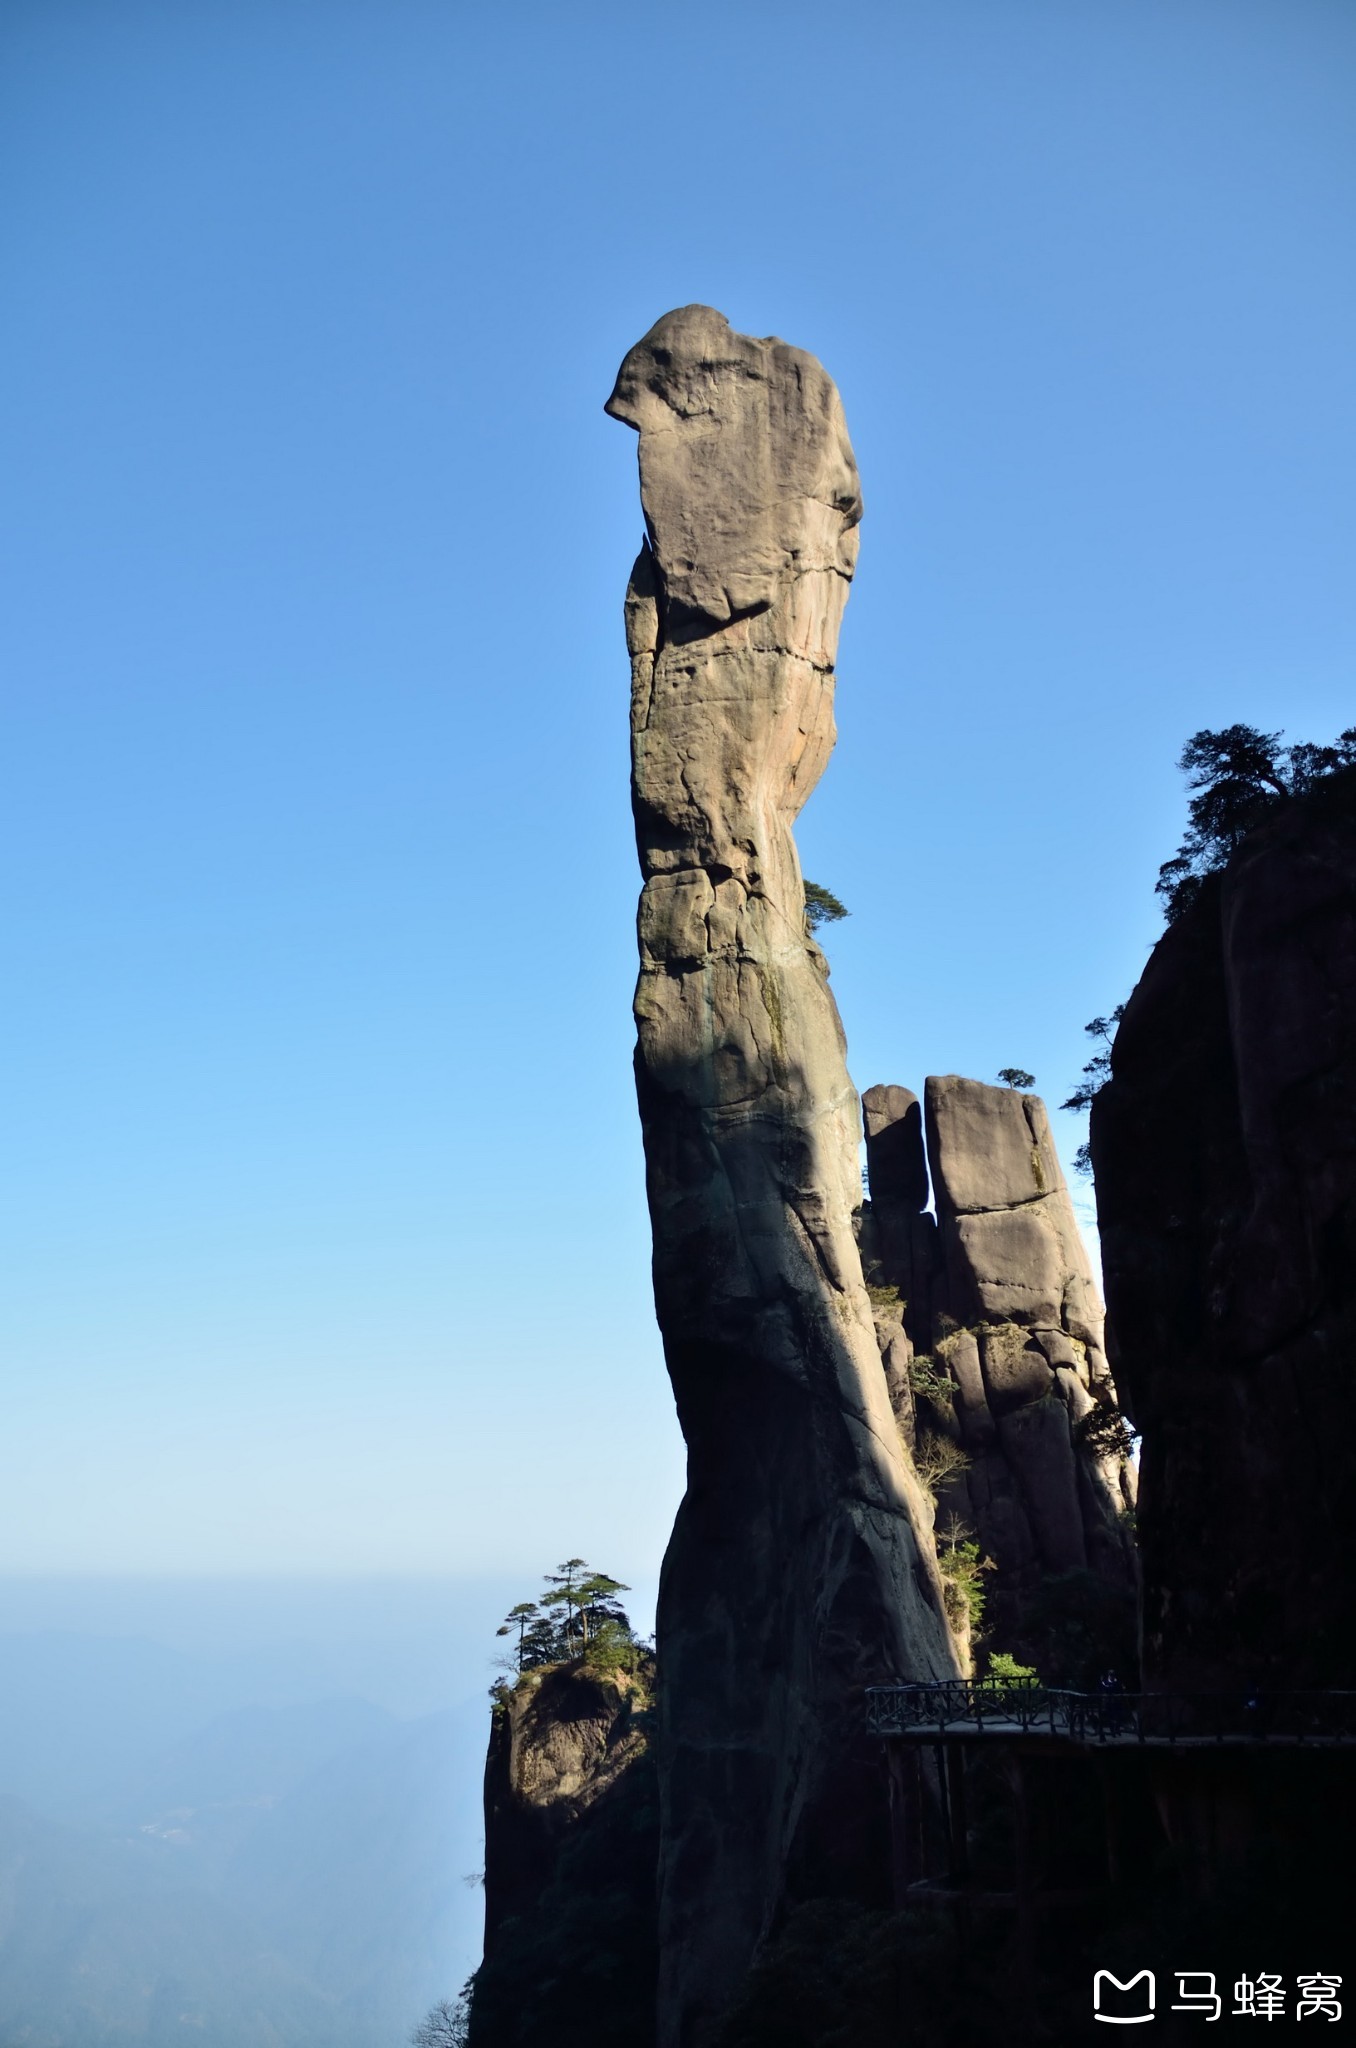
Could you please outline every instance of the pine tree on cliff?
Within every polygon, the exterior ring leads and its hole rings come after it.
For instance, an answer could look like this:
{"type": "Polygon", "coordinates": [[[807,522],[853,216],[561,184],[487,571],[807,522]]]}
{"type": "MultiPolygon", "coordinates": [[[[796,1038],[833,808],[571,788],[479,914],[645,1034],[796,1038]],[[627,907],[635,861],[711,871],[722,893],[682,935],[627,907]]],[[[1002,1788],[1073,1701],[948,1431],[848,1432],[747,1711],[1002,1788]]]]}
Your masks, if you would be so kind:
{"type": "MultiPolygon", "coordinates": [[[[1188,809],[1189,826],[1176,854],[1161,866],[1156,887],[1170,925],[1190,906],[1208,875],[1222,869],[1250,831],[1279,808],[1301,798],[1339,772],[1356,769],[1356,726],[1347,728],[1330,744],[1297,743],[1282,746],[1283,735],[1238,723],[1222,729],[1199,729],[1185,744],[1177,762],[1193,793],[1188,809]]],[[[1084,1028],[1101,1046],[1083,1067],[1083,1078],[1060,1107],[1070,1111],[1086,1111],[1111,1075],[1111,1043],[1126,1006],[1122,1003],[1107,1015],[1094,1018],[1084,1028]]],[[[1092,1170],[1086,1141],[1075,1154],[1075,1170],[1085,1174],[1092,1170]]]]}
{"type": "Polygon", "coordinates": [[[631,1589],[608,1574],[594,1571],[583,1558],[571,1558],[545,1577],[549,1589],[538,1602],[518,1602],[495,1633],[500,1637],[517,1635],[509,1666],[521,1672],[582,1656],[596,1662],[599,1657],[614,1656],[619,1664],[635,1651],[636,1639],[628,1617],[617,1596],[631,1589]]]}
{"type": "Polygon", "coordinates": [[[1282,747],[1282,732],[1267,733],[1241,723],[1217,730],[1201,729],[1188,740],[1177,762],[1192,791],[1188,829],[1176,854],[1160,868],[1156,891],[1163,898],[1169,923],[1175,920],[1195,897],[1205,876],[1224,867],[1247,833],[1278,807],[1301,796],[1331,774],[1356,765],[1356,726],[1345,729],[1331,745],[1297,743],[1282,747]]]}
{"type": "Polygon", "coordinates": [[[542,1606],[564,1609],[560,1625],[562,1639],[571,1650],[577,1641],[582,1654],[588,1653],[591,1627],[596,1635],[606,1624],[629,1626],[625,1613],[616,1603],[616,1596],[631,1589],[605,1573],[594,1572],[582,1558],[574,1558],[563,1563],[555,1574],[547,1574],[548,1583],[554,1589],[543,1596],[542,1606]]]}
{"type": "Polygon", "coordinates": [[[807,879],[804,884],[806,935],[811,936],[824,924],[840,921],[852,914],[832,892],[822,885],[807,879]]]}

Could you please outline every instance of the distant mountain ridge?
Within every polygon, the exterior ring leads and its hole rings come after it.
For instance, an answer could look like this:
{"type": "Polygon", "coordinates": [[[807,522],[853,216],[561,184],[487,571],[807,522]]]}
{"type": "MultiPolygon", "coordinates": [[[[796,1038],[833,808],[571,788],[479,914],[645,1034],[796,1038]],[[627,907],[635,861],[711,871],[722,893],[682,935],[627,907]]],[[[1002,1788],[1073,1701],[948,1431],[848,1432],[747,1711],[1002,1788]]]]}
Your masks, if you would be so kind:
{"type": "Polygon", "coordinates": [[[257,1659],[215,1663],[152,1643],[51,1633],[0,1639],[0,2048],[160,2048],[189,2039],[200,2048],[391,2048],[436,1998],[454,1992],[480,1944],[480,1890],[462,1881],[480,1865],[479,1788],[484,1706],[479,1691],[460,1708],[406,1720],[355,1696],[267,1705],[239,1697],[264,1677],[257,1659]]]}

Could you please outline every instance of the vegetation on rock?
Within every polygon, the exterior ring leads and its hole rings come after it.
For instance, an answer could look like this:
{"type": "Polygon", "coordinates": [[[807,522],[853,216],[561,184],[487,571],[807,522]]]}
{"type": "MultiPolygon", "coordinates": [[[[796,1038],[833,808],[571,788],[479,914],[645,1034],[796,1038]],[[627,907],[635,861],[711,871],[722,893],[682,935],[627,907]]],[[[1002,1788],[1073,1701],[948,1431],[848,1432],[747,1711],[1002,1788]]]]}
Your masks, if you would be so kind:
{"type": "Polygon", "coordinates": [[[914,1393],[950,1408],[954,1393],[954,1385],[950,1377],[932,1354],[922,1353],[914,1356],[909,1362],[908,1373],[910,1385],[914,1393]]]}
{"type": "Polygon", "coordinates": [[[1341,770],[1356,767],[1356,726],[1345,729],[1331,745],[1300,743],[1282,746],[1283,732],[1266,733],[1242,723],[1218,730],[1202,729],[1189,738],[1177,762],[1193,794],[1188,809],[1189,826],[1176,854],[1160,868],[1156,891],[1163,900],[1168,921],[1173,922],[1194,899],[1205,876],[1222,868],[1249,832],[1275,810],[1312,790],[1317,783],[1341,770]]]}
{"type": "Polygon", "coordinates": [[[950,1625],[967,1643],[977,1637],[982,1626],[985,1601],[981,1574],[993,1566],[982,1557],[979,1543],[973,1540],[966,1525],[953,1515],[944,1531],[938,1532],[937,1559],[942,1578],[944,1598],[950,1625]]]}
{"type": "Polygon", "coordinates": [[[887,1309],[897,1307],[902,1309],[907,1306],[902,1297],[900,1288],[896,1285],[868,1284],[867,1293],[873,1308],[887,1309]]]}
{"type": "Polygon", "coordinates": [[[1095,1095],[1109,1077],[1112,1043],[1115,1031],[1124,1013],[1125,1004],[1121,1003],[1107,1016],[1096,1016],[1085,1025],[1084,1030],[1092,1039],[1101,1041],[1101,1047],[1083,1067],[1083,1078],[1060,1107],[1065,1110],[1080,1111],[1088,1109],[1095,1095]]]}
{"type": "Polygon", "coordinates": [[[1002,1684],[1019,1683],[1035,1680],[1038,1676],[1037,1667],[1018,1662],[1009,1652],[989,1651],[985,1678],[1002,1684]]]}
{"type": "MultiPolygon", "coordinates": [[[[1084,1027],[1086,1033],[1095,1040],[1101,1040],[1100,1047],[1084,1065],[1081,1080],[1060,1107],[1067,1111],[1081,1112],[1089,1110],[1097,1093],[1110,1077],[1112,1041],[1125,1009],[1123,1002],[1107,1015],[1094,1017],[1084,1027]]],[[[1077,1149],[1073,1162],[1076,1173],[1086,1176],[1092,1173],[1088,1143],[1084,1141],[1077,1149]]]]}
{"type": "Polygon", "coordinates": [[[805,904],[805,924],[807,936],[812,936],[823,924],[840,921],[851,914],[836,896],[826,888],[810,880],[804,882],[805,904]]]}
{"type": "Polygon", "coordinates": [[[456,2001],[442,2000],[435,2004],[415,2028],[410,2037],[414,2048],[467,2048],[470,2006],[474,1982],[473,1978],[468,1980],[456,2001]]]}
{"type": "MultiPolygon", "coordinates": [[[[1206,877],[1223,869],[1250,831],[1283,806],[1306,795],[1341,771],[1356,770],[1356,726],[1345,729],[1331,745],[1300,743],[1283,746],[1283,732],[1268,733],[1242,723],[1215,730],[1201,729],[1186,742],[1177,763],[1193,793],[1188,809],[1188,828],[1175,855],[1160,867],[1156,890],[1172,925],[1196,898],[1206,877]]],[[[1122,1002],[1106,1016],[1095,1017],[1083,1028],[1101,1045],[1082,1069],[1082,1078],[1060,1108],[1086,1112],[1111,1075],[1111,1044],[1126,1007],[1122,1002]]],[[[1074,1168],[1086,1176],[1092,1169],[1086,1142],[1075,1153],[1074,1168]]]]}
{"type": "Polygon", "coordinates": [[[1073,1427],[1073,1440],[1076,1446],[1100,1458],[1112,1457],[1121,1458],[1129,1457],[1133,1451],[1136,1434],[1121,1411],[1108,1398],[1097,1402],[1073,1427]]]}
{"type": "Polygon", "coordinates": [[[506,1665],[519,1674],[540,1667],[580,1658],[592,1670],[635,1669],[641,1651],[627,1615],[616,1596],[630,1589],[604,1572],[596,1572],[582,1558],[571,1558],[545,1576],[548,1589],[537,1602],[518,1602],[495,1633],[516,1638],[506,1665]]]}
{"type": "Polygon", "coordinates": [[[922,1485],[935,1501],[938,1493],[952,1477],[968,1469],[972,1461],[968,1454],[950,1437],[939,1431],[924,1429],[918,1433],[913,1452],[914,1469],[922,1485]]]}

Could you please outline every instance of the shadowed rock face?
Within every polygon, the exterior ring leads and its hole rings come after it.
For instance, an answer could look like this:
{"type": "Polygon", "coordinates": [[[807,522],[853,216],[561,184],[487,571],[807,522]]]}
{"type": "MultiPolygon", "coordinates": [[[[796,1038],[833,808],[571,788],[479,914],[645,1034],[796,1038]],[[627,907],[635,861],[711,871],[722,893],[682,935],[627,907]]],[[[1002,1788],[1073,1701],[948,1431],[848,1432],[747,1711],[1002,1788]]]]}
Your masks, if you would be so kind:
{"type": "Polygon", "coordinates": [[[891,1394],[903,1434],[927,1464],[927,1440],[953,1443],[967,1463],[943,1478],[937,1488],[940,1529],[955,1516],[993,1567],[985,1582],[987,1631],[993,1647],[1041,1656],[1029,1617],[1045,1580],[1090,1571],[1130,1597],[1134,1556],[1122,1512],[1133,1500],[1133,1472],[1122,1457],[1085,1440],[1085,1418],[1115,1402],[1103,1345],[1103,1312],[1040,1098],[954,1076],[928,1078],[923,1106],[906,1088],[874,1087],[864,1097],[871,1207],[862,1232],[867,1270],[901,1297],[896,1304],[877,1296],[877,1328],[891,1394]],[[937,1218],[923,1213],[931,1167],[937,1218]]]}
{"type": "Polygon", "coordinates": [[[884,1802],[861,1731],[861,1688],[896,1676],[943,1676],[954,1669],[923,1499],[901,1446],[884,1384],[853,1228],[859,1120],[824,959],[805,931],[803,886],[791,828],[833,747],[833,664],[862,506],[837,391],[815,359],[778,341],[739,336],[708,307],[669,313],[626,357],[607,411],[637,429],[647,535],[625,601],[632,670],[633,799],[642,872],[636,1064],[653,1232],[656,1306],[688,1457],[688,1485],[664,1564],[658,1622],[661,1679],[660,2040],[688,2048],[734,1995],[760,1937],[787,1896],[889,1896],[884,1802]]]}
{"type": "Polygon", "coordinates": [[[502,1692],[493,1714],[485,1777],[485,1957],[477,1974],[469,2036],[470,2048],[575,2048],[652,2048],[654,2037],[654,1872],[658,1831],[646,1708],[654,1669],[648,1662],[636,1673],[594,1674],[574,1663],[528,1673],[502,1692]]]}
{"type": "Polygon", "coordinates": [[[645,1750],[645,1736],[634,1711],[639,1689],[599,1679],[570,1665],[523,1677],[495,1706],[484,1781],[487,1849],[485,1959],[494,1959],[507,1924],[515,1920],[530,1920],[537,1911],[540,1893],[554,1877],[559,1842],[617,1787],[645,1750]]]}
{"type": "Polygon", "coordinates": [[[1142,1433],[1140,1531],[1144,1581],[1143,1654],[1147,1681],[1183,1690],[1256,1685],[1353,1687],[1356,1678],[1356,1288],[1356,773],[1333,777],[1255,832],[1159,941],[1127,1006],[1112,1051],[1112,1078],[1093,1103],[1091,1141],[1118,1386],[1142,1433]]]}

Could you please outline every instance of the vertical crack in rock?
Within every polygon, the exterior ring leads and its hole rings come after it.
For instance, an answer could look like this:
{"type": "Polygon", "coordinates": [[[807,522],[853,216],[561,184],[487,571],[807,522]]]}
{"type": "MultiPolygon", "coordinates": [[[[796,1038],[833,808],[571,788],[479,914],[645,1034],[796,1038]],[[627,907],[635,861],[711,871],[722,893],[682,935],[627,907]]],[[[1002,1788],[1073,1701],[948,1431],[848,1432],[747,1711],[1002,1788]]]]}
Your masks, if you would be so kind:
{"type": "Polygon", "coordinates": [[[776,340],[739,336],[717,312],[695,305],[666,315],[625,358],[607,412],[637,429],[646,539],[624,607],[632,668],[633,800],[642,873],[636,1067],[653,1231],[655,1301],[688,1457],[688,1484],[663,1567],[658,1622],[661,1709],[660,2042],[690,2048],[729,2001],[784,1900],[820,1895],[888,1899],[887,1801],[862,1730],[865,1685],[955,1672],[924,1500],[895,1429],[856,1246],[858,1108],[822,954],[805,932],[803,884],[791,830],[834,745],[833,664],[862,515],[856,468],[836,388],[815,359],[776,340]]]}

